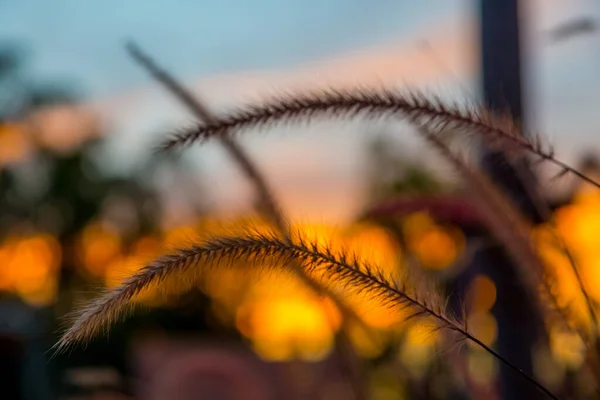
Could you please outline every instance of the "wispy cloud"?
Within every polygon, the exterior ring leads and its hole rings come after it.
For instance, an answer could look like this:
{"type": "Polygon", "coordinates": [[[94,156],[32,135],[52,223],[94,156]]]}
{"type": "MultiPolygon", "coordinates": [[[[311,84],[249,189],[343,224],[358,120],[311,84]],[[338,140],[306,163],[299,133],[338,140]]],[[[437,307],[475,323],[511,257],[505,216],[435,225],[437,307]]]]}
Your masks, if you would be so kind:
{"type": "MultiPolygon", "coordinates": [[[[412,35],[383,45],[366,48],[339,56],[327,58],[285,69],[244,71],[187,80],[187,87],[207,100],[216,109],[225,106],[238,105],[269,94],[327,85],[341,86],[352,85],[392,85],[431,88],[438,92],[445,88],[455,92],[466,88],[476,92],[472,85],[478,66],[477,23],[473,14],[439,20],[412,35]]],[[[246,143],[255,155],[259,155],[260,164],[269,174],[288,209],[302,210],[301,215],[338,219],[351,215],[361,201],[359,197],[360,181],[350,179],[359,166],[350,162],[332,163],[328,157],[303,157],[315,149],[314,136],[303,139],[285,139],[275,141],[261,140],[259,145],[250,140],[246,143]]],[[[124,132],[132,142],[147,130],[167,121],[184,120],[185,111],[154,83],[116,96],[97,100],[92,106],[114,120],[119,131],[124,132]]],[[[356,143],[356,134],[350,143],[347,128],[326,127],[327,141],[319,141],[320,150],[342,159],[360,159],[361,146],[356,143]]],[[[527,14],[535,16],[534,26],[539,34],[540,27],[553,25],[549,21],[559,21],[570,6],[568,2],[559,0],[545,1],[539,0],[528,5],[527,14]]],[[[239,186],[241,178],[234,175],[230,180],[220,181],[219,192],[224,204],[241,203],[239,186]]],[[[204,151],[203,156],[211,163],[211,155],[204,151]]],[[[221,165],[210,172],[223,171],[221,165]]]]}
{"type": "MultiPolygon", "coordinates": [[[[475,24],[469,18],[455,19],[457,18],[443,20],[415,35],[378,46],[366,48],[338,56],[299,65],[294,68],[274,70],[258,70],[210,76],[187,83],[190,89],[210,99],[215,105],[228,104],[270,93],[274,90],[289,90],[326,84],[335,85],[405,84],[410,85],[424,85],[442,80],[467,77],[473,73],[476,67],[475,24]]],[[[130,111],[127,107],[139,102],[151,102],[158,93],[153,88],[143,87],[138,89],[94,101],[93,105],[101,110],[120,111],[130,111]]],[[[160,97],[167,96],[163,93],[159,93],[160,97]]]]}
{"type": "MultiPolygon", "coordinates": [[[[190,89],[207,100],[215,108],[242,104],[262,96],[326,85],[336,86],[371,85],[406,85],[418,87],[442,86],[449,83],[454,87],[471,77],[476,69],[476,48],[473,42],[475,25],[470,19],[443,19],[419,34],[383,45],[359,50],[339,56],[324,59],[281,70],[257,70],[209,77],[186,82],[190,89]]],[[[356,128],[327,126],[317,146],[314,137],[302,135],[275,141],[261,140],[257,143],[251,140],[245,142],[273,183],[286,209],[297,213],[292,217],[311,218],[340,221],[352,217],[361,203],[361,183],[356,172],[361,166],[364,139],[357,135],[356,128]],[[333,161],[330,154],[336,154],[333,161]]],[[[118,132],[125,132],[129,145],[123,146],[124,141],[120,139],[121,147],[135,148],[132,143],[144,133],[144,129],[150,129],[165,121],[180,118],[186,112],[152,81],[150,86],[95,101],[91,105],[112,122],[118,132]]],[[[247,202],[247,188],[240,184],[242,178],[224,169],[221,162],[203,151],[204,159],[209,158],[209,174],[216,173],[221,176],[213,194],[219,201],[221,208],[234,209],[247,202]]]]}

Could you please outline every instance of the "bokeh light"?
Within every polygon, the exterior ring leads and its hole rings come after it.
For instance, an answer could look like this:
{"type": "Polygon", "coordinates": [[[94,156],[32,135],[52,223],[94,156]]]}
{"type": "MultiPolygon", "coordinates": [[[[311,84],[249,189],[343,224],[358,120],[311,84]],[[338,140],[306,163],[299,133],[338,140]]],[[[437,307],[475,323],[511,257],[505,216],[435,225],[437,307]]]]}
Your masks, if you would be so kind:
{"type": "Polygon", "coordinates": [[[418,258],[423,267],[434,270],[441,270],[447,268],[458,258],[459,254],[463,251],[465,243],[464,235],[457,229],[452,228],[439,225],[429,216],[425,213],[418,212],[411,215],[406,218],[403,225],[403,229],[409,248],[418,258]]]}
{"type": "Polygon", "coordinates": [[[48,234],[41,233],[27,236],[9,236],[2,243],[0,247],[0,263],[3,267],[0,271],[0,290],[8,290],[17,294],[30,304],[37,306],[50,304],[54,300],[57,289],[57,273],[61,260],[61,249],[55,238],[48,234]]]}

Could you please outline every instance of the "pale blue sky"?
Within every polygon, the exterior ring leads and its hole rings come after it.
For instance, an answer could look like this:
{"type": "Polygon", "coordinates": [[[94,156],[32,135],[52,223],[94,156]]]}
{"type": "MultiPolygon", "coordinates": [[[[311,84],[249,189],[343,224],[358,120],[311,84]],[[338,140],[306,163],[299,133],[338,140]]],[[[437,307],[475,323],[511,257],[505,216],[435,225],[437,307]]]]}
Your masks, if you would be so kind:
{"type": "MultiPolygon", "coordinates": [[[[414,44],[430,31],[440,37],[440,27],[450,20],[456,25],[476,18],[475,0],[170,0],[0,0],[0,39],[14,39],[23,42],[30,56],[30,71],[38,77],[73,80],[90,100],[123,99],[126,94],[137,93],[137,98],[127,100],[127,113],[119,116],[113,124],[115,139],[111,152],[117,162],[128,163],[152,144],[147,132],[163,126],[188,122],[187,114],[166,95],[126,55],[122,46],[125,39],[134,39],[178,76],[191,85],[215,76],[230,76],[265,71],[267,77],[273,72],[296,70],[309,61],[342,57],[352,51],[364,50],[367,58],[370,50],[388,46],[414,44]]],[[[600,20],[600,7],[595,0],[528,0],[532,10],[526,32],[529,36],[528,85],[530,89],[532,125],[552,138],[560,154],[569,160],[582,150],[599,150],[596,105],[600,103],[600,33],[574,39],[567,43],[550,45],[543,39],[543,31],[574,16],[589,15],[600,20]]],[[[362,139],[358,133],[348,140],[348,129],[328,127],[327,135],[319,136],[319,153],[311,152],[322,169],[323,182],[342,182],[358,170],[362,139]],[[333,159],[327,149],[340,156],[333,159]]],[[[296,137],[272,135],[255,143],[248,142],[250,150],[260,161],[275,171],[273,179],[281,184],[288,182],[298,185],[307,178],[290,168],[289,151],[308,152],[317,137],[298,132],[296,137]],[[282,177],[287,172],[296,174],[296,181],[282,177]]],[[[198,152],[210,174],[222,173],[221,190],[227,193],[226,182],[231,176],[223,167],[225,159],[214,146],[198,152]]],[[[477,71],[452,71],[436,80],[437,85],[449,84],[456,90],[457,84],[477,82],[477,71]]]]}
{"type": "Polygon", "coordinates": [[[145,81],[145,76],[126,58],[122,48],[123,39],[133,38],[153,53],[158,59],[167,61],[176,73],[184,77],[195,77],[227,72],[292,66],[300,62],[371,45],[410,34],[418,27],[449,15],[463,12],[461,0],[431,0],[425,1],[403,0],[202,0],[114,0],[92,1],[70,0],[0,0],[0,37],[21,39],[32,53],[33,69],[43,75],[71,77],[82,83],[90,96],[121,91],[145,81]]]}

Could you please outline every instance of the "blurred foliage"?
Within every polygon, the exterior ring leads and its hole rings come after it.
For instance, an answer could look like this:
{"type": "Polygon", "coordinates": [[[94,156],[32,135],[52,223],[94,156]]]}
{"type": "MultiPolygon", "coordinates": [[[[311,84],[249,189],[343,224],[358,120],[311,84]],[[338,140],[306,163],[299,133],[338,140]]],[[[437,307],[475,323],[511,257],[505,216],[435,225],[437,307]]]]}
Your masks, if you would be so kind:
{"type": "MultiPolygon", "coordinates": [[[[126,177],[108,176],[101,167],[103,144],[107,134],[104,126],[69,85],[37,83],[25,73],[25,59],[17,46],[0,47],[0,292],[4,298],[19,299],[49,315],[36,321],[42,328],[44,349],[53,344],[60,319],[78,303],[96,294],[90,287],[112,287],[163,251],[211,236],[243,232],[250,226],[259,231],[271,229],[259,216],[247,215],[225,220],[208,213],[191,179],[175,159],[160,159],[126,177]],[[179,194],[185,198],[191,211],[179,226],[165,225],[169,200],[179,194]],[[176,191],[156,184],[161,175],[167,182],[177,175],[176,191]]],[[[137,335],[174,333],[215,336],[222,340],[245,340],[262,359],[273,362],[323,360],[332,354],[342,317],[330,300],[317,296],[287,274],[256,274],[237,264],[228,270],[206,275],[190,290],[165,284],[141,294],[135,301],[151,308],[137,311],[111,329],[111,341],[100,337],[85,348],[52,360],[53,380],[75,393],[77,384],[63,381],[61,373],[76,366],[109,366],[127,374],[129,344],[137,335]]],[[[349,297],[349,302],[372,328],[371,335],[352,325],[348,334],[357,353],[369,362],[368,376],[377,398],[407,398],[456,399],[464,386],[475,387],[482,397],[488,396],[497,374],[496,362],[476,349],[467,346],[465,359],[455,359],[450,353],[456,343],[448,343],[444,337],[413,323],[400,330],[395,328],[404,316],[372,302],[365,293],[349,297]]],[[[333,249],[347,248],[379,265],[385,272],[399,272],[411,262],[442,281],[451,290],[460,269],[453,268],[467,251],[472,239],[461,226],[440,222],[428,210],[401,215],[391,215],[385,220],[361,220],[343,228],[309,223],[294,225],[305,237],[333,249]]],[[[425,166],[403,153],[384,137],[373,142],[368,151],[368,207],[396,197],[444,196],[454,190],[425,166]]],[[[596,240],[600,223],[600,198],[595,190],[583,186],[572,201],[555,211],[560,232],[582,262],[582,271],[594,300],[600,303],[600,281],[596,240]]],[[[549,351],[540,350],[538,374],[557,385],[567,379],[585,379],[572,375],[583,363],[583,347],[574,335],[552,329],[549,351]]],[[[498,328],[491,311],[496,302],[496,288],[489,276],[474,275],[467,288],[469,326],[487,345],[495,344],[498,328]]],[[[542,255],[559,276],[564,301],[576,304],[584,319],[583,302],[563,257],[546,243],[548,226],[540,226],[535,233],[542,255]]]]}
{"type": "MultiPolygon", "coordinates": [[[[56,85],[39,85],[23,73],[23,60],[14,57],[15,51],[0,52],[4,67],[0,87],[6,99],[6,107],[0,109],[0,140],[4,145],[0,160],[0,233],[6,238],[2,253],[5,264],[10,260],[19,265],[18,269],[27,276],[27,269],[36,269],[35,265],[45,264],[58,271],[59,281],[51,284],[49,277],[39,272],[39,291],[53,291],[42,285],[41,280],[68,293],[77,282],[76,259],[76,242],[81,231],[94,220],[101,220],[103,224],[112,224],[119,228],[125,223],[128,237],[133,238],[143,232],[155,230],[158,207],[154,193],[140,184],[140,179],[110,177],[103,174],[96,159],[104,132],[100,123],[92,112],[79,105],[73,90],[56,85]],[[41,263],[26,258],[46,252],[51,259],[41,263]],[[128,214],[128,221],[119,221],[118,207],[128,214]],[[110,220],[105,214],[112,213],[117,215],[110,220]]],[[[20,285],[30,285],[34,274],[28,277],[12,276],[12,289],[23,294],[27,292],[25,299],[33,299],[37,296],[33,287],[23,289],[20,285]]],[[[47,294],[46,304],[52,301],[54,297],[47,294]]],[[[61,314],[70,307],[64,304],[61,314]]],[[[16,268],[7,268],[15,275],[16,268]]]]}
{"type": "MultiPolygon", "coordinates": [[[[126,177],[110,176],[102,170],[99,156],[107,133],[96,115],[84,105],[70,85],[39,83],[26,74],[25,59],[17,44],[0,46],[0,188],[0,299],[4,297],[4,303],[15,297],[42,311],[29,326],[16,326],[20,331],[7,333],[18,335],[30,347],[40,341],[39,353],[27,357],[37,359],[25,373],[40,385],[27,385],[23,388],[28,398],[44,398],[43,374],[50,373],[54,384],[65,385],[63,372],[77,365],[108,365],[124,371],[127,339],[138,325],[151,324],[158,329],[184,327],[207,330],[204,322],[192,324],[176,310],[139,313],[115,331],[110,344],[103,338],[85,349],[79,349],[67,357],[55,358],[49,366],[44,359],[39,359],[55,341],[64,317],[75,306],[94,293],[90,288],[104,285],[107,266],[117,266],[117,259],[140,247],[140,236],[157,235],[161,228],[162,206],[159,191],[153,184],[159,167],[145,168],[126,177]]],[[[195,294],[196,308],[203,316],[207,308],[205,294],[195,294]]],[[[180,168],[171,158],[155,163],[176,171],[180,168]]],[[[10,321],[18,316],[7,310],[1,317],[10,321]]]]}
{"type": "MultiPolygon", "coordinates": [[[[552,204],[556,227],[548,223],[534,227],[532,239],[546,265],[548,273],[556,278],[556,293],[562,305],[568,305],[578,323],[592,330],[592,323],[581,292],[567,256],[557,243],[555,233],[564,240],[577,263],[577,267],[596,306],[600,303],[600,276],[598,272],[598,236],[600,224],[597,218],[600,208],[600,192],[593,186],[576,181],[556,204],[552,204]]],[[[469,243],[476,243],[478,235],[485,235],[485,230],[472,230],[438,221],[435,214],[425,211],[406,214],[391,212],[375,220],[395,237],[403,250],[404,262],[411,261],[405,257],[410,254],[419,266],[434,273],[436,278],[446,282],[448,291],[454,293],[459,289],[455,278],[460,271],[449,268],[453,262],[468,262],[459,255],[469,252],[469,243]]],[[[442,184],[421,165],[408,163],[406,157],[400,157],[392,144],[380,139],[371,147],[371,204],[379,204],[389,199],[413,200],[418,203],[420,199],[430,200],[433,194],[440,200],[457,189],[442,184]]],[[[593,386],[590,375],[583,372],[586,349],[585,345],[576,333],[566,331],[558,325],[550,324],[548,348],[542,346],[534,351],[536,376],[547,385],[576,398],[593,398],[588,387],[593,386]]],[[[429,398],[430,394],[424,394],[422,388],[429,387],[436,377],[445,376],[438,371],[440,359],[417,356],[419,344],[397,341],[376,360],[374,372],[391,364],[413,377],[404,383],[407,398],[429,398]],[[424,369],[416,377],[412,372],[417,365],[414,360],[425,360],[424,369]],[[397,354],[407,365],[410,371],[398,366],[397,354]],[[401,354],[411,354],[407,360],[401,354]]],[[[479,274],[470,277],[465,291],[469,328],[491,346],[496,342],[498,331],[497,323],[491,312],[496,302],[496,286],[488,276],[479,274]]],[[[464,371],[459,375],[468,379],[462,382],[475,397],[486,398],[494,394],[493,385],[498,373],[496,362],[485,354],[467,345],[463,363],[459,359],[451,360],[451,368],[464,371]]],[[[600,176],[600,164],[596,156],[588,155],[582,159],[580,169],[595,180],[600,176]]]]}
{"type": "Polygon", "coordinates": [[[368,148],[367,159],[368,176],[367,180],[370,198],[371,202],[381,201],[399,194],[430,194],[443,192],[447,189],[445,184],[431,171],[424,165],[400,149],[397,143],[388,137],[382,135],[371,141],[368,148]]]}

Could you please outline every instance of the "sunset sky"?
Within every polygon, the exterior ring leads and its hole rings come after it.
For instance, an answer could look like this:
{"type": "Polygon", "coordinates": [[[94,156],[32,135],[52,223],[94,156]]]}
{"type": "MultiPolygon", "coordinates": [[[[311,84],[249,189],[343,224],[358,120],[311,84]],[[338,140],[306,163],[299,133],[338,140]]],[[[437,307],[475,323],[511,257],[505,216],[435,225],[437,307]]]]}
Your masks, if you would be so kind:
{"type": "MultiPolygon", "coordinates": [[[[374,1],[342,0],[235,0],[172,1],[144,0],[85,2],[78,0],[0,0],[0,38],[22,41],[30,56],[30,72],[38,78],[60,79],[79,84],[89,104],[102,113],[114,134],[110,146],[114,168],[123,170],[133,166],[165,130],[189,122],[191,117],[129,60],[122,46],[126,39],[133,39],[215,107],[242,104],[257,96],[295,88],[306,88],[318,85],[384,84],[424,88],[456,98],[474,97],[478,94],[477,36],[477,12],[474,0],[380,0],[374,1]],[[419,46],[426,40],[431,50],[419,46]]],[[[548,135],[564,158],[571,159],[583,149],[600,149],[596,144],[597,130],[595,106],[600,99],[600,32],[559,44],[549,44],[544,33],[561,23],[585,15],[600,18],[600,7],[595,0],[527,0],[528,72],[531,126],[548,135]]],[[[358,194],[357,178],[363,165],[364,126],[326,124],[310,133],[295,128],[243,140],[289,203],[301,202],[305,207],[299,215],[314,215],[318,209],[335,209],[339,198],[358,194]]],[[[246,202],[238,198],[239,176],[216,146],[193,150],[207,176],[215,179],[213,190],[232,204],[246,202]]],[[[347,216],[355,205],[338,212],[347,216]]]]}

